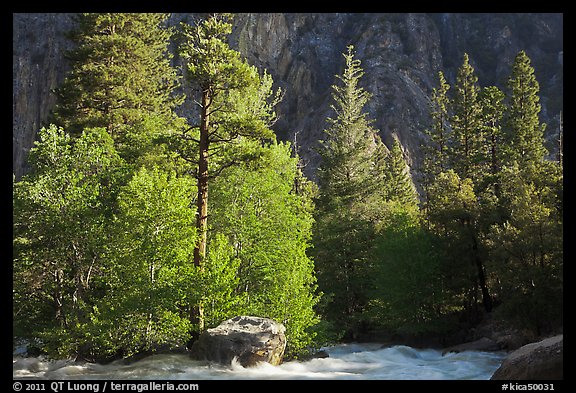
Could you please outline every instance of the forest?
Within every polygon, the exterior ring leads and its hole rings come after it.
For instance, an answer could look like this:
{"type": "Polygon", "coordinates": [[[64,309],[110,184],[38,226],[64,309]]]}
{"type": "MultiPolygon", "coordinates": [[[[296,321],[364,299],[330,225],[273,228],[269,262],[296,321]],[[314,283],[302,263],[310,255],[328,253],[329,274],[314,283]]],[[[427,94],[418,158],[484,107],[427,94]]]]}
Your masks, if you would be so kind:
{"type": "Polygon", "coordinates": [[[297,358],[326,343],[386,337],[442,336],[473,327],[487,315],[542,336],[563,328],[563,152],[560,137],[557,157],[550,159],[544,141],[545,124],[540,121],[539,85],[529,58],[523,50],[516,54],[505,89],[481,85],[468,54],[452,61],[461,63],[452,86],[440,71],[429,101],[430,120],[420,176],[411,176],[399,140],[386,147],[365,108],[374,93],[362,86],[363,67],[352,44],[341,54],[341,73],[333,77],[331,110],[318,152],[322,159],[314,181],[305,176],[296,143],[278,140],[273,128],[277,119],[276,106],[287,93],[276,87],[271,74],[252,65],[228,44],[233,14],[207,14],[190,24],[166,27],[167,14],[80,13],[68,38],[76,45],[65,54],[72,65],[63,84],[56,89],[57,105],[26,159],[31,170],[13,185],[13,341],[27,340],[39,352],[55,358],[76,358],[101,362],[148,353],[185,349],[205,330],[239,314],[269,317],[286,325],[288,358],[297,358]]]}

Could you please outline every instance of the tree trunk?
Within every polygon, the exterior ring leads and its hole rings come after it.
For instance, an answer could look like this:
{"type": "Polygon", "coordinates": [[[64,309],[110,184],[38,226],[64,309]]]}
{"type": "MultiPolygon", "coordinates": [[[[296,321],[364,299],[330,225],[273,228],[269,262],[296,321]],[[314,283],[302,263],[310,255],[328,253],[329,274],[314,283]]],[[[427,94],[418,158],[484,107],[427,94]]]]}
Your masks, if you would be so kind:
{"type": "Polygon", "coordinates": [[[487,313],[491,312],[493,307],[493,303],[490,295],[486,281],[486,276],[484,266],[480,257],[478,254],[478,248],[477,241],[475,237],[473,237],[473,248],[475,264],[477,268],[478,279],[478,283],[480,287],[482,295],[482,300],[484,308],[487,313]]]}
{"type": "MultiPolygon", "coordinates": [[[[200,133],[198,172],[197,219],[196,226],[199,237],[194,252],[194,265],[202,271],[203,267],[203,262],[206,255],[207,238],[208,196],[208,186],[209,132],[209,108],[211,101],[210,93],[208,89],[204,89],[202,95],[202,105],[200,133]]],[[[193,311],[193,322],[197,322],[201,333],[204,329],[204,324],[203,305],[201,300],[193,311]]]]}

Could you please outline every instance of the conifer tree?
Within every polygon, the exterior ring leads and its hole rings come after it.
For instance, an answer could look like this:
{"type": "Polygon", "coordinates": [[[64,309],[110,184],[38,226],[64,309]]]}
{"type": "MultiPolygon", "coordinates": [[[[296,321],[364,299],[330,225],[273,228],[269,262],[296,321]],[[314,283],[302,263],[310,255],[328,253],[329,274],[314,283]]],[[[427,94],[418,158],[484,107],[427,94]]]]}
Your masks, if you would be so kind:
{"type": "Polygon", "coordinates": [[[432,121],[431,129],[424,131],[430,138],[429,144],[424,146],[426,164],[424,169],[429,177],[435,177],[438,173],[443,172],[449,169],[448,153],[450,138],[450,120],[449,115],[450,101],[447,94],[451,86],[446,81],[444,74],[440,71],[438,74],[438,87],[433,89],[430,104],[430,114],[432,121]]]}
{"type": "Polygon", "coordinates": [[[344,56],[346,64],[343,74],[335,76],[341,81],[341,85],[332,85],[333,91],[332,95],[334,102],[331,106],[337,118],[328,118],[329,128],[324,131],[326,138],[321,141],[320,153],[322,157],[322,161],[319,171],[319,184],[322,189],[319,200],[334,200],[335,195],[344,206],[348,203],[353,204],[366,199],[383,189],[384,164],[387,150],[363,109],[372,95],[357,84],[364,73],[360,65],[360,60],[354,58],[355,54],[353,46],[349,46],[344,56]]]}
{"type": "Polygon", "coordinates": [[[450,86],[446,81],[443,72],[438,72],[438,87],[433,88],[429,106],[432,123],[429,129],[423,131],[428,138],[421,148],[424,155],[423,159],[421,183],[423,190],[423,210],[427,216],[429,213],[429,202],[432,196],[430,193],[430,188],[439,174],[451,168],[449,158],[449,143],[451,139],[450,119],[449,115],[450,101],[448,97],[448,93],[450,86]]]}
{"type": "Polygon", "coordinates": [[[480,156],[480,167],[484,178],[488,178],[488,180],[483,182],[493,185],[495,194],[498,198],[500,186],[498,178],[502,168],[502,164],[504,159],[503,154],[505,149],[504,142],[504,137],[502,129],[502,120],[505,108],[504,103],[504,94],[501,90],[494,86],[489,86],[482,89],[479,96],[479,101],[482,112],[482,133],[483,139],[482,148],[480,156]]]}
{"type": "MultiPolygon", "coordinates": [[[[217,176],[227,168],[258,156],[258,144],[238,143],[244,139],[258,141],[275,140],[275,136],[270,127],[275,119],[274,107],[280,98],[280,91],[272,93],[272,78],[266,73],[261,77],[257,69],[246,62],[238,52],[230,48],[226,40],[231,31],[231,14],[211,14],[196,25],[181,24],[183,42],[180,46],[180,52],[185,61],[186,77],[198,96],[197,100],[200,106],[199,122],[184,130],[173,139],[173,146],[182,158],[194,166],[193,172],[197,179],[197,221],[196,226],[199,239],[195,248],[193,264],[200,269],[207,254],[208,224],[208,194],[210,180],[217,176]]],[[[201,304],[196,312],[200,331],[204,330],[201,304]]]]}
{"type": "Polygon", "coordinates": [[[388,167],[387,171],[386,190],[387,191],[386,200],[392,201],[396,201],[404,205],[417,205],[418,197],[410,176],[399,141],[395,138],[393,145],[387,158],[388,167]]]}
{"type": "Polygon", "coordinates": [[[432,161],[437,160],[444,162],[441,150],[428,149],[425,164],[431,166],[423,171],[427,174],[426,193],[426,214],[430,228],[443,238],[449,254],[455,255],[462,254],[460,260],[468,260],[468,267],[458,265],[455,270],[467,272],[472,265],[477,274],[466,273],[470,288],[476,288],[480,290],[484,307],[488,313],[492,310],[492,301],[487,280],[480,220],[479,207],[467,201],[462,203],[462,207],[457,210],[445,201],[457,197],[448,195],[448,187],[441,181],[448,181],[454,184],[466,184],[472,186],[472,193],[477,193],[482,186],[486,170],[484,161],[487,157],[485,151],[487,143],[483,133],[482,108],[480,104],[478,80],[470,63],[468,56],[465,52],[462,66],[458,69],[453,99],[449,102],[450,106],[446,108],[447,101],[445,94],[448,89],[440,73],[440,89],[434,91],[431,113],[433,121],[432,139],[438,146],[439,130],[450,129],[445,145],[448,164],[443,171],[432,161]],[[440,122],[439,113],[451,113],[447,126],[440,122]]]}
{"type": "Polygon", "coordinates": [[[150,148],[152,137],[175,120],[174,110],[183,100],[173,92],[180,85],[175,69],[170,65],[171,53],[167,50],[172,32],[164,25],[169,14],[147,13],[86,13],[77,15],[77,28],[68,35],[76,47],[67,53],[72,68],[63,83],[56,91],[58,100],[52,120],[72,134],[78,135],[85,127],[104,127],[114,139],[117,149],[124,157],[134,159],[150,148]]]}
{"type": "Polygon", "coordinates": [[[454,88],[454,97],[452,103],[453,114],[451,118],[452,136],[452,145],[450,149],[453,167],[460,177],[464,178],[468,177],[474,179],[476,178],[479,172],[478,164],[479,160],[481,137],[480,138],[481,127],[480,106],[478,102],[478,94],[480,89],[477,83],[478,79],[474,73],[474,69],[470,63],[468,55],[465,53],[463,59],[463,63],[458,70],[457,75],[456,84],[454,88]]]}
{"type": "Polygon", "coordinates": [[[329,127],[324,131],[325,135],[319,150],[322,160],[318,174],[319,184],[314,249],[319,285],[326,294],[325,314],[330,319],[337,322],[342,329],[353,329],[353,320],[366,304],[366,276],[374,241],[376,225],[381,219],[381,210],[386,190],[386,161],[387,151],[363,109],[371,95],[358,84],[363,74],[359,59],[355,59],[354,47],[350,46],[344,54],[345,66],[343,73],[336,76],[340,83],[332,86],[333,110],[336,116],[328,119],[329,127]]]}
{"type": "Polygon", "coordinates": [[[543,134],[545,125],[539,122],[539,86],[529,59],[524,51],[520,51],[515,59],[508,83],[504,128],[505,152],[502,162],[500,204],[504,211],[504,221],[492,226],[488,235],[492,245],[490,250],[494,265],[493,269],[499,273],[499,289],[503,302],[502,308],[509,319],[540,334],[562,324],[562,269],[563,265],[562,208],[562,169],[554,162],[546,160],[546,151],[543,134]]]}
{"type": "Polygon", "coordinates": [[[516,160],[521,164],[530,161],[534,163],[541,162],[547,152],[543,142],[545,125],[540,123],[539,118],[541,107],[539,103],[539,85],[534,74],[534,69],[528,56],[524,51],[520,51],[515,58],[508,84],[506,123],[505,132],[508,148],[507,155],[509,162],[516,160]]]}

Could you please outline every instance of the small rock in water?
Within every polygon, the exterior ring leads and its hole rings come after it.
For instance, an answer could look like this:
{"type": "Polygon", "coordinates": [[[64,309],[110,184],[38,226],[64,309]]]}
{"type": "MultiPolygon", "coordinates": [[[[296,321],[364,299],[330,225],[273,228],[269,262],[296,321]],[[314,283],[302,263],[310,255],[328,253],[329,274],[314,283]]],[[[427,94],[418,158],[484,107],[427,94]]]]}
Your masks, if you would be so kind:
{"type": "Polygon", "coordinates": [[[442,351],[442,355],[451,352],[455,352],[457,353],[465,351],[497,351],[502,349],[498,343],[493,340],[489,338],[484,337],[478,340],[457,345],[453,346],[447,348],[442,351]]]}

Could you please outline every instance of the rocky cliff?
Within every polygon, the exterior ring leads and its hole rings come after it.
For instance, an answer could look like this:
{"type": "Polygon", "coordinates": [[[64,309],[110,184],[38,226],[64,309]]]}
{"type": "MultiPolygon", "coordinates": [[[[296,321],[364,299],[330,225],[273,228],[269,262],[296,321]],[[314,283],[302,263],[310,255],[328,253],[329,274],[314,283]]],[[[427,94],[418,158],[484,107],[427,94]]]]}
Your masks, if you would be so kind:
{"type": "Polygon", "coordinates": [[[70,43],[64,36],[65,32],[71,29],[73,24],[69,14],[37,14],[27,13],[25,14],[13,14],[13,171],[18,179],[26,170],[26,156],[33,143],[36,134],[46,120],[55,103],[55,97],[52,91],[63,79],[69,65],[64,59],[63,52],[70,47],[70,43]]]}
{"type": "MultiPolygon", "coordinates": [[[[450,83],[454,82],[456,70],[462,61],[462,54],[467,51],[479,77],[480,84],[504,87],[514,56],[523,48],[530,57],[541,86],[542,120],[548,123],[547,135],[550,149],[554,150],[558,127],[558,117],[563,105],[563,14],[437,14],[409,13],[394,14],[374,13],[367,14],[351,13],[258,13],[237,15],[230,42],[256,66],[267,69],[279,87],[285,91],[284,99],[278,109],[280,117],[274,128],[281,139],[296,140],[307,166],[306,171],[311,177],[320,160],[313,150],[326,124],[325,119],[330,113],[330,87],[343,67],[342,53],[349,44],[354,45],[365,72],[362,82],[373,97],[368,109],[385,143],[390,146],[394,137],[400,140],[413,173],[417,173],[421,158],[419,147],[423,140],[423,130],[428,124],[428,97],[436,82],[437,71],[444,70],[450,83]]],[[[64,77],[67,67],[62,51],[69,45],[63,35],[73,24],[69,14],[13,14],[13,170],[17,177],[26,171],[25,157],[39,128],[55,103],[51,91],[64,77]]],[[[194,19],[194,14],[174,14],[170,23],[194,19]]]]}

